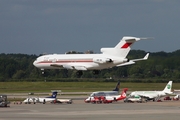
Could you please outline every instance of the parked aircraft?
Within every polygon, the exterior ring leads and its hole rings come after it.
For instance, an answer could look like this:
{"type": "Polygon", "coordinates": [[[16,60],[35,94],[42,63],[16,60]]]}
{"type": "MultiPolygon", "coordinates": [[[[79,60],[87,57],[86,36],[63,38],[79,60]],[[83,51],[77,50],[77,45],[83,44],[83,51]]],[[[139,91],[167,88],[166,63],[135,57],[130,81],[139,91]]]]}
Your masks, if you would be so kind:
{"type": "Polygon", "coordinates": [[[98,91],[91,93],[91,95],[83,101],[85,101],[87,103],[101,101],[102,103],[102,101],[107,103],[120,100],[125,98],[126,96],[126,94],[127,88],[123,90],[123,91],[120,95],[119,92],[120,82],[119,80],[115,88],[116,89],[114,89],[111,91],[98,91]]]}
{"type": "Polygon", "coordinates": [[[41,103],[45,104],[46,102],[50,102],[56,99],[57,93],[58,92],[52,92],[52,95],[47,97],[31,97],[27,98],[23,101],[25,104],[30,103],[35,103],[33,104],[37,103],[41,103]]]}
{"type": "Polygon", "coordinates": [[[134,42],[144,39],[149,39],[147,38],[127,37],[128,36],[124,37],[123,37],[117,45],[113,48],[101,48],[101,54],[51,54],[45,55],[38,57],[33,63],[35,67],[42,69],[40,70],[49,69],[72,69],[77,70],[77,75],[80,76],[84,73],[82,71],[88,70],[92,70],[94,74],[98,74],[99,72],[99,70],[122,66],[127,65],[135,64],[136,61],[147,60],[149,55],[149,53],[148,52],[144,58],[130,60],[127,58],[126,58],[134,42]]]}
{"type": "Polygon", "coordinates": [[[124,88],[122,92],[123,93],[116,95],[118,94],[113,94],[113,92],[100,92],[96,93],[98,92],[94,92],[90,95],[91,96],[86,99],[85,100],[86,103],[113,103],[111,102],[122,100],[126,98],[126,91],[129,89],[125,88],[124,88]]]}
{"type": "Polygon", "coordinates": [[[172,85],[172,81],[169,81],[167,85],[165,86],[164,90],[160,91],[136,91],[131,93],[130,96],[140,96],[146,98],[148,99],[146,100],[151,100],[155,101],[160,99],[158,98],[160,98],[167,95],[174,93],[172,92],[171,91],[172,85]]]}
{"type": "Polygon", "coordinates": [[[102,96],[109,95],[119,95],[120,81],[118,81],[117,85],[115,87],[112,91],[98,91],[91,93],[91,95],[83,101],[87,102],[85,103],[87,103],[91,102],[91,98],[92,100],[94,96],[100,96],[104,95],[102,96]]]}

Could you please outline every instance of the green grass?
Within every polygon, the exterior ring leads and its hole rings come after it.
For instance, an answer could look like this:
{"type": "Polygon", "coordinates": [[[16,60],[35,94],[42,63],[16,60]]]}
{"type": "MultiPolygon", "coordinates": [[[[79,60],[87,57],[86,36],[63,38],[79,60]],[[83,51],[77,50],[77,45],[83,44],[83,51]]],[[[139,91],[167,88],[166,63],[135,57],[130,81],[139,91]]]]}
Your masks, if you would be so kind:
{"type": "MultiPolygon", "coordinates": [[[[0,82],[0,93],[20,93],[39,92],[50,92],[50,90],[60,90],[63,92],[87,92],[100,91],[104,90],[105,91],[112,90],[115,86],[118,83],[112,82],[0,82]]],[[[167,83],[125,83],[121,82],[120,89],[124,88],[128,88],[129,91],[144,90],[163,90],[167,83]]],[[[172,89],[180,89],[180,83],[173,83],[173,85],[172,89]]]]}

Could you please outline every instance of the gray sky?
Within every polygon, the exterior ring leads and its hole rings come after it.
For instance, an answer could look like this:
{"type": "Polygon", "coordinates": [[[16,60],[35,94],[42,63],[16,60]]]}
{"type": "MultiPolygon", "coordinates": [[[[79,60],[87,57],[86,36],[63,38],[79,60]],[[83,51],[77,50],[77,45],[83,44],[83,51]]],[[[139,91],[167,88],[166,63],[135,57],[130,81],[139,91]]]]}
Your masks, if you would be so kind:
{"type": "Polygon", "coordinates": [[[148,40],[140,41],[134,44],[133,49],[139,50],[143,50],[147,52],[160,52],[158,51],[172,52],[179,49],[180,40],[180,0],[0,0],[0,53],[16,53],[35,54],[39,55],[41,53],[64,53],[71,50],[80,51],[92,50],[95,52],[100,52],[100,48],[105,47],[114,47],[123,36],[148,37],[154,37],[154,40],[148,40]]]}

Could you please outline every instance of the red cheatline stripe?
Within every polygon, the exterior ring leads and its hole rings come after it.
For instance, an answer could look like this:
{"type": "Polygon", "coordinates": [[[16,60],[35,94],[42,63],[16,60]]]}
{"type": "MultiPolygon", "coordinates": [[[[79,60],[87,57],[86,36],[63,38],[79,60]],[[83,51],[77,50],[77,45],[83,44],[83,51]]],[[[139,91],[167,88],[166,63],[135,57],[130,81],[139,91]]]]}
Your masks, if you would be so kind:
{"type": "Polygon", "coordinates": [[[127,48],[133,43],[126,43],[120,48],[127,48]]]}
{"type": "Polygon", "coordinates": [[[94,62],[91,60],[63,60],[61,61],[53,61],[55,62],[51,61],[42,61],[38,63],[63,63],[76,62],[94,62]]]}

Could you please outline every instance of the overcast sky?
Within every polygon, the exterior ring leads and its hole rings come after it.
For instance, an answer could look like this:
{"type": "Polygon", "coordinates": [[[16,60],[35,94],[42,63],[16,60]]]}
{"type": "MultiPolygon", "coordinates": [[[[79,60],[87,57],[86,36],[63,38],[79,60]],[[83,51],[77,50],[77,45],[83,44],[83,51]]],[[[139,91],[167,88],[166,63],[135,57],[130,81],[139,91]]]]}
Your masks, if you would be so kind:
{"type": "Polygon", "coordinates": [[[139,50],[143,50],[147,52],[157,52],[161,51],[170,52],[180,49],[180,0],[0,0],[0,53],[19,53],[28,54],[55,53],[64,53],[71,50],[79,51],[83,52],[87,50],[92,50],[95,52],[100,52],[100,48],[105,47],[114,47],[123,36],[148,37],[153,37],[153,40],[143,40],[138,42],[133,45],[133,49],[139,50]]]}

